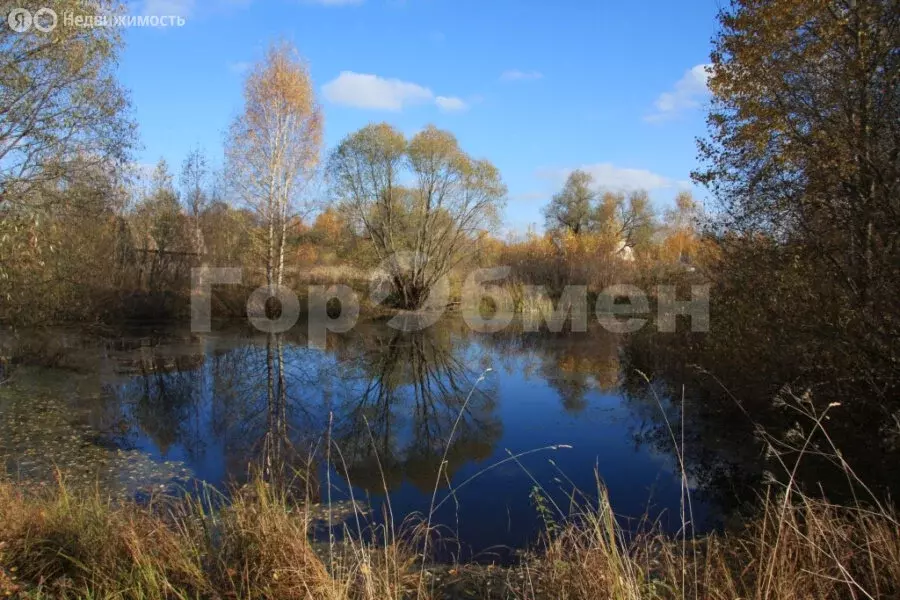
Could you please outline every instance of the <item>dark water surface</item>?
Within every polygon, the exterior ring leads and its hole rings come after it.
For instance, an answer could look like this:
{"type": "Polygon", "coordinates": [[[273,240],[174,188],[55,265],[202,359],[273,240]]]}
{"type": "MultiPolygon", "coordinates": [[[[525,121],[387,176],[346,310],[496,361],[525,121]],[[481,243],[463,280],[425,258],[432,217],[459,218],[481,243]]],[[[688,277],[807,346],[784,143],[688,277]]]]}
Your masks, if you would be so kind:
{"type": "MultiPolygon", "coordinates": [[[[350,493],[380,516],[387,492],[395,518],[428,510],[438,480],[437,502],[449,497],[434,519],[476,553],[496,545],[519,547],[533,540],[541,522],[531,494],[538,485],[566,512],[573,487],[596,498],[595,472],[608,488],[612,506],[625,519],[647,514],[671,530],[681,527],[681,475],[670,443],[658,436],[664,408],[678,431],[678,413],[660,386],[643,383],[627,385],[622,340],[604,331],[558,334],[475,334],[458,321],[448,320],[421,333],[402,333],[379,322],[362,323],[349,333],[330,337],[327,349],[308,348],[302,335],[287,333],[277,339],[242,328],[216,327],[212,334],[192,334],[185,328],[147,328],[97,335],[61,331],[8,340],[6,346],[31,344],[33,357],[51,357],[54,367],[21,366],[0,389],[0,455],[11,474],[51,482],[56,467],[71,481],[90,483],[127,497],[190,488],[198,479],[219,486],[244,479],[250,466],[269,459],[273,446],[288,470],[311,463],[318,472],[317,495],[325,501],[330,474],[332,500],[345,500],[350,493]],[[333,439],[330,470],[326,449],[333,439]],[[284,380],[284,400],[276,391],[284,380]],[[276,393],[269,392],[270,372],[276,393]],[[437,475],[446,452],[446,467],[437,475]]],[[[718,507],[697,491],[690,475],[696,530],[712,527],[718,507]]]]}

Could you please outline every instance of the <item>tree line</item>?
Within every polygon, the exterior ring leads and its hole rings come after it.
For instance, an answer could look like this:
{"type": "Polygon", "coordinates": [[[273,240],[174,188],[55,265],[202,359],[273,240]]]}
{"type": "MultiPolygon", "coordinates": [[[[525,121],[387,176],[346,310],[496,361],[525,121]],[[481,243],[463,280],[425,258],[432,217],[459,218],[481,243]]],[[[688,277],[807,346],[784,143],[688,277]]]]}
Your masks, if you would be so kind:
{"type": "MultiPolygon", "coordinates": [[[[0,319],[14,323],[106,319],[128,316],[163,318],[185,315],[191,266],[243,266],[254,272],[247,284],[283,285],[300,269],[344,263],[368,269],[380,264],[389,273],[394,306],[415,309],[425,302],[434,284],[458,269],[504,258],[490,249],[511,244],[495,236],[507,191],[498,169],[489,161],[468,155],[453,134],[430,126],[409,138],[387,123],[372,124],[348,135],[321,162],[323,118],[305,62],[288,44],[274,44],[245,78],[243,108],[227,132],[222,170],[214,171],[210,158],[199,147],[187,154],[177,175],[163,159],[150,173],[138,171],[131,159],[137,139],[126,92],[116,81],[113,70],[123,42],[110,28],[61,28],[57,37],[35,30],[20,34],[4,27],[0,40],[3,48],[0,149],[0,278],[5,283],[0,319]]],[[[597,196],[588,175],[576,171],[546,211],[556,255],[566,255],[564,235],[601,234],[622,241],[621,252],[644,246],[654,230],[647,193],[597,196]]],[[[60,9],[85,12],[74,2],[60,3],[60,9]]],[[[237,298],[230,308],[241,311],[237,298]]]]}

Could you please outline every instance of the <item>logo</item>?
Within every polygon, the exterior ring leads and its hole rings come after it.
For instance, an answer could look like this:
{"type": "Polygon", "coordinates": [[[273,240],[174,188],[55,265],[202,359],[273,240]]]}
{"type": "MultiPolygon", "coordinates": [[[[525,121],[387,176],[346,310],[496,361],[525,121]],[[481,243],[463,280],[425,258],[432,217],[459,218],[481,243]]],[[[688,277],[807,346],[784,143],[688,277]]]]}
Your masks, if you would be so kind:
{"type": "Polygon", "coordinates": [[[56,27],[58,22],[58,17],[55,11],[49,8],[44,7],[37,10],[33,16],[33,24],[36,29],[47,34],[56,27]]]}
{"type": "Polygon", "coordinates": [[[37,9],[33,14],[27,9],[23,8],[15,8],[10,11],[7,20],[9,27],[14,31],[21,33],[25,33],[33,27],[37,30],[44,33],[48,33],[55,29],[58,23],[58,17],[55,11],[46,7],[37,9]]]}
{"type": "Polygon", "coordinates": [[[29,10],[22,8],[16,8],[11,10],[8,16],[7,21],[11,29],[19,33],[23,33],[27,31],[31,28],[33,20],[32,14],[29,10]]]}

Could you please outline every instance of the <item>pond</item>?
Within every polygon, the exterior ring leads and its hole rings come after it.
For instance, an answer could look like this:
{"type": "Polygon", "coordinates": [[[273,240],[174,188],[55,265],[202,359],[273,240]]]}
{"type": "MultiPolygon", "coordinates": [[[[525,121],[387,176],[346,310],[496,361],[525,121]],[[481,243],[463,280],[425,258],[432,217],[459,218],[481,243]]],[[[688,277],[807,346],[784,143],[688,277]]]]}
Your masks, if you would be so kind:
{"type": "MultiPolygon", "coordinates": [[[[202,480],[221,488],[245,480],[252,465],[278,460],[282,471],[309,466],[317,476],[304,484],[318,500],[353,500],[368,507],[376,522],[389,506],[396,521],[440,504],[433,521],[443,525],[447,536],[477,555],[498,547],[520,548],[534,541],[541,519],[534,497],[535,488],[566,513],[574,488],[586,499],[596,498],[598,478],[608,489],[612,505],[623,521],[649,516],[671,531],[681,527],[682,478],[671,438],[659,435],[664,413],[678,435],[679,413],[664,385],[634,377],[622,338],[600,329],[582,333],[473,333],[459,320],[447,319],[423,332],[399,332],[378,321],[362,322],[349,333],[329,336],[326,348],[310,348],[301,334],[268,335],[240,327],[215,326],[212,334],[193,334],[186,328],[158,327],[96,333],[57,331],[7,338],[8,347],[27,338],[32,357],[52,357],[52,366],[38,366],[39,360],[24,361],[0,389],[0,455],[12,475],[50,483],[59,471],[68,481],[97,485],[114,495],[142,498],[153,492],[180,493],[202,480]]],[[[688,473],[695,530],[705,531],[720,519],[716,502],[697,490],[697,478],[688,473]]]]}

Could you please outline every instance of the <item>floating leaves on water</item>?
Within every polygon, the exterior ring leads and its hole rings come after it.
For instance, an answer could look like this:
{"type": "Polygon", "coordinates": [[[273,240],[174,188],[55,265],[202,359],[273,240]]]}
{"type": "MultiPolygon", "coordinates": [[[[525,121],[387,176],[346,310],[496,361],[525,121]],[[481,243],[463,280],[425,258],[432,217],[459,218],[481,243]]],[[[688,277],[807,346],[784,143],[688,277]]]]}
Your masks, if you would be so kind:
{"type": "Polygon", "coordinates": [[[139,450],[117,447],[115,441],[86,423],[87,415],[57,396],[28,386],[24,389],[6,386],[0,390],[0,460],[10,475],[47,484],[55,481],[58,472],[69,486],[97,489],[115,498],[124,499],[146,496],[152,493],[176,493],[191,481],[192,475],[183,463],[173,461],[159,462],[139,450]]]}

